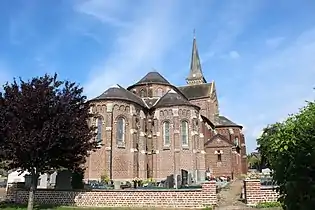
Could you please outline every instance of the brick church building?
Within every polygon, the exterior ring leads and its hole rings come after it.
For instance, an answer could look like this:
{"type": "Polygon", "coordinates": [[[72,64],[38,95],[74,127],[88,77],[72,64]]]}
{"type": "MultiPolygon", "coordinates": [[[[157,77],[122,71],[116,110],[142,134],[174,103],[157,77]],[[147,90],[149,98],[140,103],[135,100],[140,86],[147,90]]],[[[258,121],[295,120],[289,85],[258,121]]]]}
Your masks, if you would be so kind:
{"type": "Polygon", "coordinates": [[[137,82],[126,89],[120,86],[110,88],[100,95],[90,101],[91,111],[97,116],[89,122],[97,127],[97,134],[95,139],[99,144],[98,150],[91,153],[86,163],[85,180],[99,180],[103,174],[114,180],[129,181],[135,178],[143,179],[152,178],[156,180],[163,180],[168,176],[172,174],[176,175],[180,174],[182,169],[188,171],[195,180],[203,180],[206,173],[215,176],[227,176],[231,177],[246,173],[247,169],[245,140],[242,130],[242,126],[233,122],[220,114],[215,81],[208,82],[203,75],[195,37],[193,43],[190,71],[186,80],[188,85],[179,87],[169,83],[159,72],[150,72],[137,82]]]}

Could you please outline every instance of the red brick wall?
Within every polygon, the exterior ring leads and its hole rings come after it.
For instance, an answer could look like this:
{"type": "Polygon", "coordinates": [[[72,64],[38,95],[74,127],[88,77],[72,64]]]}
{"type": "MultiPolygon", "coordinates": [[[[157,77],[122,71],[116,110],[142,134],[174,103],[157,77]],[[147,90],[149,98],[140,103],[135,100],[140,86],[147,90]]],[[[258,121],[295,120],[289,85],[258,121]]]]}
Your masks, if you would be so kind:
{"type": "Polygon", "coordinates": [[[245,195],[245,199],[247,204],[250,205],[256,205],[261,202],[273,202],[278,200],[276,199],[280,196],[279,195],[273,188],[269,187],[261,186],[260,180],[246,180],[244,181],[245,195]]]}
{"type": "MultiPolygon", "coordinates": [[[[49,204],[94,207],[144,207],[151,208],[149,207],[188,208],[203,208],[210,205],[216,205],[217,203],[216,187],[215,182],[208,182],[202,185],[202,189],[186,190],[132,190],[121,190],[99,191],[84,192],[39,190],[36,192],[35,201],[38,204],[49,204]]],[[[27,203],[28,197],[28,191],[16,191],[16,193],[11,193],[8,197],[9,199],[18,203],[27,203]]]]}

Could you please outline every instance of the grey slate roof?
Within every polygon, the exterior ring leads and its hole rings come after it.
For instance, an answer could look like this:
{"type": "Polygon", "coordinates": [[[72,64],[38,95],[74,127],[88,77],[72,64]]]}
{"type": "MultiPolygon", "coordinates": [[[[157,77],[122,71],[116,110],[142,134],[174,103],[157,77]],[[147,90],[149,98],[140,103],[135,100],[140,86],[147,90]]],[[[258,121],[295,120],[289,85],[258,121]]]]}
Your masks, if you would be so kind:
{"type": "Polygon", "coordinates": [[[235,123],[224,116],[216,116],[215,121],[215,125],[216,127],[221,126],[228,126],[226,127],[230,126],[235,127],[235,126],[239,127],[243,127],[242,126],[235,123]]]}
{"type": "Polygon", "coordinates": [[[127,88],[129,90],[133,87],[138,85],[149,84],[160,84],[171,85],[160,73],[156,72],[150,72],[146,75],[140,80],[136,83],[127,88]]]}
{"type": "Polygon", "coordinates": [[[180,94],[175,92],[174,90],[171,90],[162,97],[160,99],[154,107],[157,108],[162,107],[179,106],[187,105],[188,106],[193,106],[199,109],[200,109],[198,106],[194,105],[191,103],[180,94]]]}
{"type": "Polygon", "coordinates": [[[178,87],[178,88],[187,98],[191,100],[192,99],[196,99],[200,98],[209,97],[210,95],[211,87],[212,83],[204,83],[206,84],[202,84],[190,85],[178,87]]]}
{"type": "Polygon", "coordinates": [[[99,96],[91,100],[91,101],[100,100],[120,100],[129,101],[137,104],[141,106],[146,107],[145,103],[143,102],[141,98],[129,91],[125,89],[120,86],[116,86],[118,87],[112,87],[108,89],[103,93],[99,96]]]}

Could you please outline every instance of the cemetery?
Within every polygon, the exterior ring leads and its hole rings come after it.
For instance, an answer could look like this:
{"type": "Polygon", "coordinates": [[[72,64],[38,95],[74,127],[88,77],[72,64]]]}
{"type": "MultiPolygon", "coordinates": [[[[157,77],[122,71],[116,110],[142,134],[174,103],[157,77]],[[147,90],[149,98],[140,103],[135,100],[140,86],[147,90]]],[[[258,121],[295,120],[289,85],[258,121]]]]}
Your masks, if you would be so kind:
{"type": "MultiPolygon", "coordinates": [[[[175,184],[173,175],[168,176],[164,181],[156,182],[153,179],[145,180],[134,179],[129,182],[115,183],[111,181],[87,181],[82,189],[73,189],[71,179],[71,174],[67,171],[63,171],[49,175],[41,175],[38,183],[39,187],[36,193],[35,200],[36,204],[48,204],[68,206],[83,206],[94,207],[98,206],[111,207],[159,207],[202,208],[206,206],[212,206],[217,204],[217,193],[220,189],[228,184],[230,180],[224,177],[215,179],[205,180],[201,183],[193,183],[191,179],[187,175],[186,171],[182,170],[182,176],[177,176],[177,183],[175,184]]],[[[27,173],[22,173],[25,177],[24,182],[15,182],[17,183],[8,182],[7,191],[7,201],[19,204],[26,204],[28,200],[29,186],[30,182],[27,173]]]]}
{"type": "MultiPolygon", "coordinates": [[[[72,175],[68,170],[41,175],[38,181],[38,187],[35,198],[35,203],[43,205],[50,205],[92,207],[137,207],[146,208],[153,207],[186,208],[203,208],[207,206],[214,206],[218,204],[218,193],[223,189],[228,187],[233,180],[228,177],[220,177],[216,178],[205,175],[205,180],[199,183],[195,183],[186,171],[182,170],[181,176],[177,176],[177,183],[174,183],[174,176],[170,175],[164,181],[156,181],[152,179],[144,180],[136,179],[118,183],[103,178],[103,180],[86,180],[81,190],[73,186],[72,179],[72,175]]],[[[249,172],[243,182],[244,182],[242,197],[246,204],[250,206],[255,206],[260,203],[277,201],[278,195],[274,190],[269,171],[265,169],[263,173],[253,172],[249,172]]],[[[25,172],[21,174],[20,178],[16,178],[16,171],[9,173],[6,191],[6,198],[7,202],[19,204],[26,204],[28,200],[30,182],[29,175],[25,172]]]]}

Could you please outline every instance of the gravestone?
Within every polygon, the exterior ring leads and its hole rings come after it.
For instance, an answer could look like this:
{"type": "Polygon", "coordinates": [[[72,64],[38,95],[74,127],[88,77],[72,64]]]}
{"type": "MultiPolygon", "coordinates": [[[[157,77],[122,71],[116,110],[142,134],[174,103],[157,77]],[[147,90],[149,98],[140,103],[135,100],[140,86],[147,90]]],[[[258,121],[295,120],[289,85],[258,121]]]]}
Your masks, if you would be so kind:
{"type": "Polygon", "coordinates": [[[37,187],[37,188],[42,189],[46,189],[48,184],[47,180],[48,176],[46,173],[41,175],[40,176],[38,180],[37,187]]]}
{"type": "Polygon", "coordinates": [[[53,188],[54,186],[55,188],[56,182],[56,178],[58,174],[59,173],[55,172],[51,174],[50,175],[49,182],[49,186],[53,188]]]}
{"type": "Polygon", "coordinates": [[[56,178],[56,182],[55,189],[60,190],[68,190],[72,189],[71,181],[72,175],[72,173],[71,172],[67,170],[62,170],[64,171],[59,171],[57,174],[56,178]]]}
{"type": "Polygon", "coordinates": [[[191,173],[188,173],[187,176],[187,184],[190,185],[193,183],[193,178],[191,173]]]}
{"type": "Polygon", "coordinates": [[[181,171],[182,182],[181,183],[182,186],[187,185],[188,185],[188,171],[183,169],[181,171]]]}
{"type": "Polygon", "coordinates": [[[177,175],[176,180],[176,187],[179,188],[180,188],[182,183],[182,179],[181,175],[177,175]]]}
{"type": "Polygon", "coordinates": [[[165,181],[166,187],[167,188],[173,188],[174,186],[174,175],[169,175],[171,176],[167,176],[166,183],[165,181]]]}

